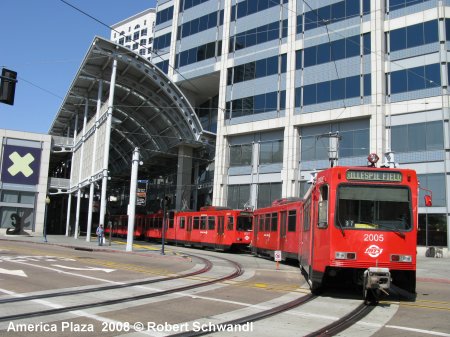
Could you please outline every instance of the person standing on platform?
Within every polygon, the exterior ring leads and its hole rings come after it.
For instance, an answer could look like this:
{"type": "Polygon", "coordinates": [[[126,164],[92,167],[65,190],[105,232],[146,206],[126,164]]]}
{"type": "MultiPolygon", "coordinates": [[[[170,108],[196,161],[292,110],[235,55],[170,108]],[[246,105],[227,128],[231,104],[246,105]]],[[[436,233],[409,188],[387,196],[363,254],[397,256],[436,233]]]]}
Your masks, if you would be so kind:
{"type": "Polygon", "coordinates": [[[100,224],[98,228],[97,226],[96,234],[98,238],[98,245],[101,246],[103,245],[104,230],[103,225],[104,224],[100,224]]]}

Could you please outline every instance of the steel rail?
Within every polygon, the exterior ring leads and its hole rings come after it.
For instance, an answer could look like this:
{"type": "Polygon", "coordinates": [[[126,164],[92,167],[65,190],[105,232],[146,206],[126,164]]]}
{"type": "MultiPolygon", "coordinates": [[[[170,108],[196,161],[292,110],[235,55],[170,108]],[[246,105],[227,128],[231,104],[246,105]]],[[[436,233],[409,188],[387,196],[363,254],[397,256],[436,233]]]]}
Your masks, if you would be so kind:
{"type": "Polygon", "coordinates": [[[64,291],[32,295],[20,297],[16,297],[10,298],[0,299],[0,304],[33,300],[40,299],[44,299],[64,296],[75,295],[94,292],[118,289],[151,284],[159,282],[163,282],[172,280],[194,276],[208,272],[212,267],[212,263],[208,260],[204,258],[194,255],[186,254],[187,255],[202,260],[204,264],[203,268],[199,270],[185,274],[181,274],[174,276],[157,278],[157,279],[137,281],[120,284],[111,285],[85,289],[69,290],[64,291]]]}
{"type": "Polygon", "coordinates": [[[222,258],[219,258],[230,263],[234,266],[234,272],[225,276],[215,279],[199,283],[166,290],[127,297],[91,303],[82,304],[59,308],[55,308],[41,311],[37,311],[10,315],[0,317],[0,322],[44,316],[79,310],[87,309],[112,305],[121,303],[134,301],[138,300],[147,299],[170,294],[202,287],[216,283],[232,279],[242,275],[244,270],[240,264],[230,260],[222,258]]]}

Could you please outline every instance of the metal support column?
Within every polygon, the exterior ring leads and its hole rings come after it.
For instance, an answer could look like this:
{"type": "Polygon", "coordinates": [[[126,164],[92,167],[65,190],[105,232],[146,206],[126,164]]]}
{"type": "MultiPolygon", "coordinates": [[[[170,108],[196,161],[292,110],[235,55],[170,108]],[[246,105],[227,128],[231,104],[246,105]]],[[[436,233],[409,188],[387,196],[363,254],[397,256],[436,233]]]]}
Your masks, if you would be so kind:
{"type": "Polygon", "coordinates": [[[127,240],[126,251],[132,251],[133,249],[132,245],[133,245],[135,219],[136,198],[139,160],[140,155],[139,148],[136,147],[133,152],[132,163],[132,167],[130,183],[130,195],[128,209],[128,223],[127,240]]]}
{"type": "Polygon", "coordinates": [[[88,219],[87,226],[86,241],[89,242],[91,238],[92,224],[93,202],[95,186],[94,187],[95,182],[93,180],[93,176],[95,172],[95,167],[97,148],[98,129],[99,125],[98,126],[100,114],[103,85],[103,81],[99,80],[98,94],[96,110],[96,115],[94,135],[93,156],[91,160],[91,170],[90,187],[89,198],[88,219]]]}
{"type": "MultiPolygon", "coordinates": [[[[70,192],[68,202],[67,218],[66,225],[66,237],[70,235],[69,227],[70,229],[70,226],[71,204],[72,195],[70,192]]],[[[74,153],[72,152],[71,170],[69,188],[71,189],[73,186],[73,177],[74,167],[73,163],[74,153]]],[[[76,114],[75,117],[75,124],[74,129],[73,144],[75,144],[77,136],[78,124],[78,114],[76,114]]]]}
{"type": "Polygon", "coordinates": [[[79,224],[80,215],[81,201],[81,188],[82,176],[83,166],[84,146],[86,130],[88,110],[88,98],[85,98],[85,105],[83,121],[83,125],[81,141],[81,152],[79,165],[78,178],[78,184],[77,203],[76,214],[75,229],[74,238],[78,240],[79,224]]]}
{"type": "Polygon", "coordinates": [[[114,59],[113,62],[109,93],[108,104],[106,127],[104,148],[103,167],[102,187],[101,192],[101,201],[99,223],[104,225],[105,216],[106,212],[106,207],[107,199],[106,201],[108,175],[109,155],[110,142],[111,132],[112,118],[114,99],[115,85],[116,81],[117,65],[117,59],[114,59]]]}

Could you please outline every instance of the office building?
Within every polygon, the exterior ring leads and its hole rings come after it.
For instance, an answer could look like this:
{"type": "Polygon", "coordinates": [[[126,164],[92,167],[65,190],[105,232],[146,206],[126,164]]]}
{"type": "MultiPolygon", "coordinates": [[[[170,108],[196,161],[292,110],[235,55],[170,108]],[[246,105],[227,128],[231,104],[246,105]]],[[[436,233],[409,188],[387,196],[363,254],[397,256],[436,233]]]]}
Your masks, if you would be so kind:
{"type": "Polygon", "coordinates": [[[110,39],[114,42],[123,45],[149,60],[151,59],[151,54],[153,41],[152,34],[156,15],[155,13],[155,9],[150,8],[111,26],[112,29],[110,39]]]}
{"type": "Polygon", "coordinates": [[[450,0],[321,0],[315,1],[261,0],[225,1],[203,0],[171,0],[157,3],[153,48],[153,61],[179,86],[195,108],[204,129],[217,134],[212,204],[234,207],[261,207],[280,197],[303,196],[312,171],[329,166],[329,151],[337,151],[339,165],[366,165],[368,153],[376,153],[383,158],[385,153],[392,151],[399,166],[415,169],[419,175],[421,186],[433,191],[433,207],[425,209],[422,190],[419,206],[419,245],[448,245],[449,177],[448,80],[449,76],[450,0]]]}

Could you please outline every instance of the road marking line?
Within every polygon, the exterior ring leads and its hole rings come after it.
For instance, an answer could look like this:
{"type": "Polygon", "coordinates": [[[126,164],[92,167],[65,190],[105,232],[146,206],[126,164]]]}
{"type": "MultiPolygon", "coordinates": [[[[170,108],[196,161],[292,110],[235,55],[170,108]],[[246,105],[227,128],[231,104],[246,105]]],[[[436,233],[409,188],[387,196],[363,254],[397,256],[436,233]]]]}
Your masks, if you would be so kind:
{"type": "Polygon", "coordinates": [[[87,271],[102,271],[108,273],[110,273],[116,270],[116,269],[97,268],[95,267],[72,267],[60,265],[54,264],[52,266],[60,268],[72,270],[87,271]]]}
{"type": "Polygon", "coordinates": [[[28,277],[24,271],[22,270],[11,270],[0,268],[0,272],[1,274],[16,275],[14,276],[28,277]]]}
{"type": "Polygon", "coordinates": [[[430,330],[426,330],[413,328],[398,326],[391,325],[387,325],[384,327],[389,328],[403,330],[414,332],[418,332],[420,333],[427,334],[431,335],[438,336],[450,337],[450,334],[446,333],[439,332],[430,330]]]}
{"type": "Polygon", "coordinates": [[[106,279],[98,278],[90,276],[69,272],[63,271],[59,269],[42,266],[40,266],[24,262],[14,261],[9,261],[15,263],[29,266],[41,269],[45,269],[53,271],[60,273],[79,277],[84,278],[105,282],[116,284],[124,284],[123,282],[119,282],[113,281],[106,279]]]}

